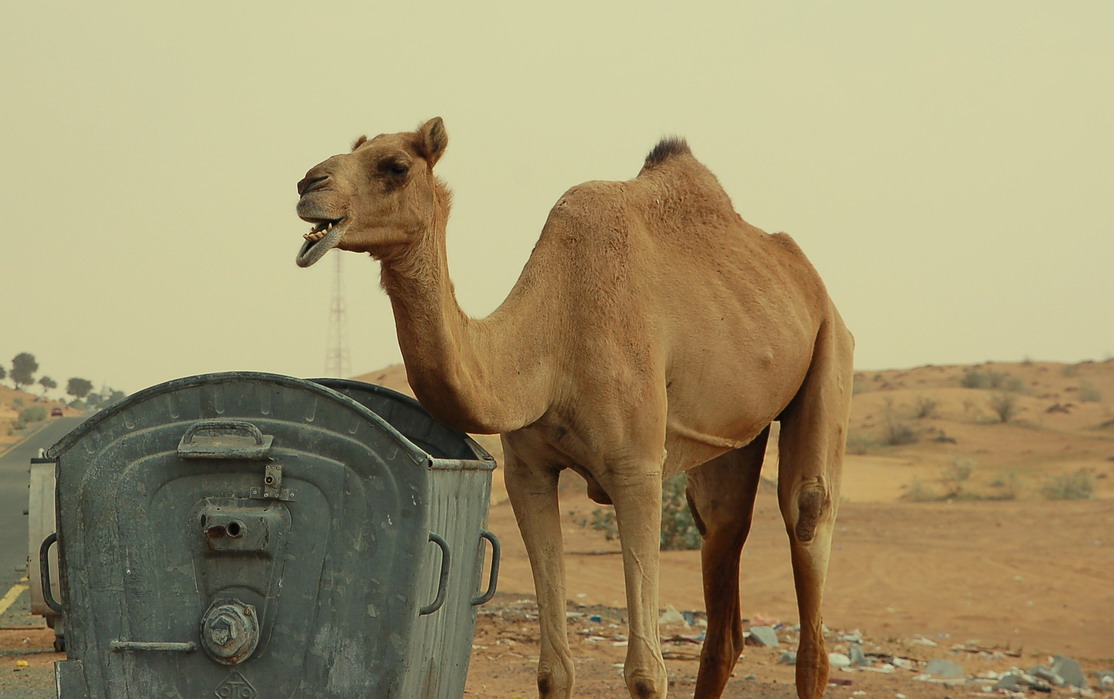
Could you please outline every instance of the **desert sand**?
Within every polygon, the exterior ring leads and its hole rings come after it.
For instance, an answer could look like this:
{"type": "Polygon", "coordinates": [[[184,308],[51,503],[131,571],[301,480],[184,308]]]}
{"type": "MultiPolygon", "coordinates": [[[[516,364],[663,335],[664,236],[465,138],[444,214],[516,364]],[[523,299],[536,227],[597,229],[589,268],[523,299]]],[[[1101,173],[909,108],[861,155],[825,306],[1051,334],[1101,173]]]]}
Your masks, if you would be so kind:
{"type": "MultiPolygon", "coordinates": [[[[1114,668],[1114,375],[1114,361],[1071,364],[1025,362],[858,372],[844,484],[825,603],[829,650],[847,655],[858,638],[872,669],[833,670],[828,697],[980,697],[1010,667],[1028,669],[1062,655],[1076,660],[1086,673],[1114,668]],[[924,673],[933,658],[958,662],[964,677],[947,680],[924,673]],[[1057,499],[1090,487],[1089,498],[1057,499]],[[1007,401],[1007,421],[996,411],[1007,401]]],[[[626,629],[618,543],[582,522],[597,506],[586,498],[582,481],[574,475],[562,480],[571,639],[577,663],[579,697],[625,696],[621,673],[626,629]]],[[[534,674],[538,651],[533,583],[499,470],[493,478],[489,527],[504,544],[498,595],[479,612],[466,697],[535,697],[534,674]]],[[[792,697],[793,668],[777,661],[795,645],[796,613],[786,538],[772,489],[777,465],[773,439],[742,568],[743,613],[749,624],[775,626],[780,648],[746,647],[725,697],[792,697]]],[[[691,696],[698,662],[703,604],[697,551],[663,552],[661,607],[680,612],[682,619],[662,626],[672,696],[691,696]]],[[[0,674],[18,685],[49,687],[49,667],[58,654],[0,655],[0,674]]],[[[23,629],[0,632],[0,649],[49,647],[49,632],[23,629]]],[[[401,367],[391,367],[359,378],[409,393],[401,367]]],[[[477,439],[498,457],[498,438],[481,436],[477,439]]]]}
{"type": "MultiPolygon", "coordinates": [[[[849,638],[859,638],[876,671],[892,656],[909,662],[892,672],[833,671],[829,696],[949,697],[980,694],[1012,666],[1027,670],[1059,655],[1073,658],[1088,672],[1114,667],[1114,412],[1114,361],[1067,364],[1028,362],[858,372],[842,498],[825,602],[830,651],[849,654],[849,638]],[[936,657],[960,663],[966,677],[947,683],[924,675],[928,662],[936,657]],[[1043,491],[1079,481],[1091,485],[1091,498],[1052,500],[1043,491]],[[1005,402],[1013,412],[1004,423],[996,410],[1005,402]]],[[[584,696],[622,696],[623,590],[618,543],[579,523],[599,507],[586,498],[582,481],[570,473],[562,488],[571,634],[578,663],[578,692],[584,696]]],[[[499,471],[494,475],[489,527],[504,543],[499,595],[479,617],[468,687],[468,697],[531,697],[538,649],[536,619],[531,617],[533,583],[499,471]]],[[[769,484],[761,490],[741,572],[744,616],[755,625],[779,624],[780,649],[750,648],[740,662],[725,696],[792,696],[792,667],[777,664],[782,652],[794,648],[797,618],[786,536],[773,493],[777,462],[773,438],[764,470],[769,484]]],[[[698,551],[663,552],[661,604],[698,618],[703,608],[698,551]]],[[[662,628],[663,638],[682,638],[666,645],[671,683],[676,696],[691,696],[699,654],[699,625],[672,624],[662,628]]],[[[393,367],[360,378],[407,392],[403,368],[393,367]]],[[[498,456],[498,438],[480,436],[478,441],[498,456]]]]}

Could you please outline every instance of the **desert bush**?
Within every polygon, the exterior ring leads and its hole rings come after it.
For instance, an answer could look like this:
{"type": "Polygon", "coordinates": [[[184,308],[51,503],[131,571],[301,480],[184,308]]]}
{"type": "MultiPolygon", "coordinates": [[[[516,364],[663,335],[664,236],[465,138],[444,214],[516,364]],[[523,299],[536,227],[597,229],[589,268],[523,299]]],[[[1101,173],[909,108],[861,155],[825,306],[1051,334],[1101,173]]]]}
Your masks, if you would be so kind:
{"type": "Polygon", "coordinates": [[[919,480],[914,479],[907,487],[905,491],[901,496],[902,499],[914,502],[935,502],[942,499],[939,493],[931,489],[919,480]]]}
{"type": "Polygon", "coordinates": [[[991,482],[990,486],[995,489],[995,493],[988,499],[999,500],[1016,500],[1021,490],[1020,478],[1016,473],[1011,472],[1002,477],[998,478],[991,482]]]}
{"type": "Polygon", "coordinates": [[[855,395],[868,392],[873,389],[870,383],[864,375],[856,373],[853,378],[852,394],[855,395]]]}
{"type": "Polygon", "coordinates": [[[978,465],[973,459],[957,458],[950,468],[940,473],[939,480],[942,490],[931,487],[916,479],[909,484],[900,498],[913,502],[970,501],[1001,501],[1017,499],[1020,489],[1020,480],[1015,473],[1010,473],[1006,477],[997,479],[989,484],[992,489],[990,492],[978,492],[970,490],[967,484],[978,465]]]}
{"type": "Polygon", "coordinates": [[[850,430],[847,437],[846,444],[846,453],[857,455],[866,455],[877,443],[863,432],[858,430],[850,430]]]}
{"type": "Polygon", "coordinates": [[[595,508],[588,517],[582,516],[578,516],[573,512],[573,522],[578,525],[584,527],[589,527],[594,530],[603,532],[606,540],[613,540],[618,538],[618,530],[613,510],[606,510],[599,508],[595,508]]]}
{"type": "Polygon", "coordinates": [[[909,423],[901,419],[898,415],[891,398],[887,398],[885,404],[884,417],[883,443],[890,446],[897,446],[915,443],[917,439],[916,431],[909,423]]]}
{"type": "Polygon", "coordinates": [[[1094,489],[1093,475],[1083,470],[1079,470],[1072,473],[1057,475],[1047,480],[1041,489],[1042,496],[1050,500],[1064,500],[1087,499],[1093,497],[1094,489]]]}
{"type": "Polygon", "coordinates": [[[1017,398],[1014,394],[1003,391],[999,391],[992,394],[988,400],[988,404],[1000,423],[1008,423],[1021,409],[1018,403],[1017,398]]]}
{"type": "Polygon", "coordinates": [[[1020,391],[1024,389],[1024,383],[1020,378],[1004,372],[989,370],[981,371],[973,367],[967,369],[961,381],[961,386],[966,388],[983,389],[991,389],[1007,391],[1020,391]]]}
{"type": "Polygon", "coordinates": [[[938,401],[934,398],[927,396],[918,396],[914,408],[914,414],[916,418],[932,418],[937,416],[938,401]]]}
{"type": "Polygon", "coordinates": [[[25,424],[46,420],[47,414],[45,407],[39,405],[35,405],[26,408],[21,411],[19,415],[19,421],[25,424]]]}
{"type": "Polygon", "coordinates": [[[987,375],[991,372],[983,372],[973,367],[966,370],[960,382],[962,387],[976,389],[983,389],[988,387],[990,377],[987,375]]]}
{"type": "Polygon", "coordinates": [[[885,425],[884,438],[884,443],[890,446],[897,446],[911,444],[916,442],[918,438],[916,432],[909,423],[896,419],[887,420],[885,425]]]}
{"type": "Polygon", "coordinates": [[[957,498],[964,494],[964,485],[969,479],[978,464],[973,459],[963,458],[956,458],[953,462],[952,466],[941,474],[940,481],[944,489],[944,498],[948,499],[957,498]]]}
{"type": "Polygon", "coordinates": [[[1078,375],[1078,367],[1074,365],[1067,365],[1061,368],[1061,375],[1068,378],[1074,377],[1078,375]]]}
{"type": "Polygon", "coordinates": [[[1101,393],[1094,385],[1087,382],[1082,382],[1079,387],[1079,400],[1085,402],[1101,402],[1101,393]]]}
{"type": "Polygon", "coordinates": [[[685,493],[687,486],[687,476],[681,472],[663,481],[662,498],[661,550],[688,550],[699,549],[701,545],[701,538],[689,508],[685,493]]]}
{"type": "MultiPolygon", "coordinates": [[[[662,485],[662,514],[660,540],[661,550],[689,550],[701,548],[701,537],[688,507],[686,495],[687,479],[685,474],[681,473],[666,479],[662,485]]],[[[604,533],[606,540],[618,539],[618,530],[614,510],[597,508],[587,516],[574,517],[572,521],[580,526],[586,526],[604,533]]]]}

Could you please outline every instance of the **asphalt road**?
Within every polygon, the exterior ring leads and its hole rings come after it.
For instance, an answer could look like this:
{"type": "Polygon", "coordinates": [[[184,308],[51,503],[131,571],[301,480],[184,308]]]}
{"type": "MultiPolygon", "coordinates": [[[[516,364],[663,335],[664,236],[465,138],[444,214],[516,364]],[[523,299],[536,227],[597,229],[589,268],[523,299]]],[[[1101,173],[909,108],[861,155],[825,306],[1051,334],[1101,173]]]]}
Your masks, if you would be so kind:
{"type": "MultiPolygon", "coordinates": [[[[8,600],[8,605],[0,601],[0,606],[7,606],[9,614],[21,608],[26,610],[28,603],[28,593],[20,588],[26,575],[28,548],[28,517],[24,513],[28,507],[30,459],[38,455],[39,448],[48,448],[80,423],[83,418],[49,418],[38,431],[0,456],[0,600],[8,600]]],[[[9,615],[0,613],[0,627],[3,627],[3,617],[9,615]]]]}

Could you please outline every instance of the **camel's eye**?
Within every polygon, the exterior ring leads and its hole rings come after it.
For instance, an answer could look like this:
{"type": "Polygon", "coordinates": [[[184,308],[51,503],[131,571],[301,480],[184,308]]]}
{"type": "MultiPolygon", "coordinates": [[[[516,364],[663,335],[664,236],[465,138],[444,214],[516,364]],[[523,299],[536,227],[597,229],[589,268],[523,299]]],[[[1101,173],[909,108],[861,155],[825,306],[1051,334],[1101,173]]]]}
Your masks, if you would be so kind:
{"type": "Polygon", "coordinates": [[[405,161],[394,159],[388,159],[381,164],[380,168],[387,173],[396,176],[403,176],[407,174],[409,170],[409,164],[405,161]]]}

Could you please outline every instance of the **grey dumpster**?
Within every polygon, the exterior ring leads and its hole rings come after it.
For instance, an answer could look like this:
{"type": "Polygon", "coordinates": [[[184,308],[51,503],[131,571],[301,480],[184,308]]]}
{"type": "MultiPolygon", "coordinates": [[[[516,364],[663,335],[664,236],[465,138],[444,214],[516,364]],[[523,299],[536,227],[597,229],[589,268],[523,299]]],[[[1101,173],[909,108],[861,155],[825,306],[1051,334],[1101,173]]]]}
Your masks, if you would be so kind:
{"type": "MultiPolygon", "coordinates": [[[[43,616],[49,627],[55,631],[54,650],[59,651],[64,650],[64,623],[60,613],[49,606],[43,593],[39,551],[43,540],[57,529],[55,513],[55,465],[53,461],[40,456],[31,458],[29,474],[28,529],[28,568],[30,608],[32,614],[43,616]]],[[[57,563],[56,551],[50,550],[47,563],[56,569],[57,563]]],[[[60,592],[58,581],[52,580],[51,596],[58,596],[60,592]]]]}
{"type": "Polygon", "coordinates": [[[475,608],[494,592],[495,560],[488,580],[480,581],[486,550],[497,556],[497,542],[483,528],[494,460],[471,440],[434,422],[413,400],[382,388],[350,382],[312,382],[275,375],[237,372],[180,379],[141,392],[84,423],[46,453],[56,461],[59,562],[66,621],[67,659],[55,667],[61,697],[460,697],[463,693],[475,608]]]}

